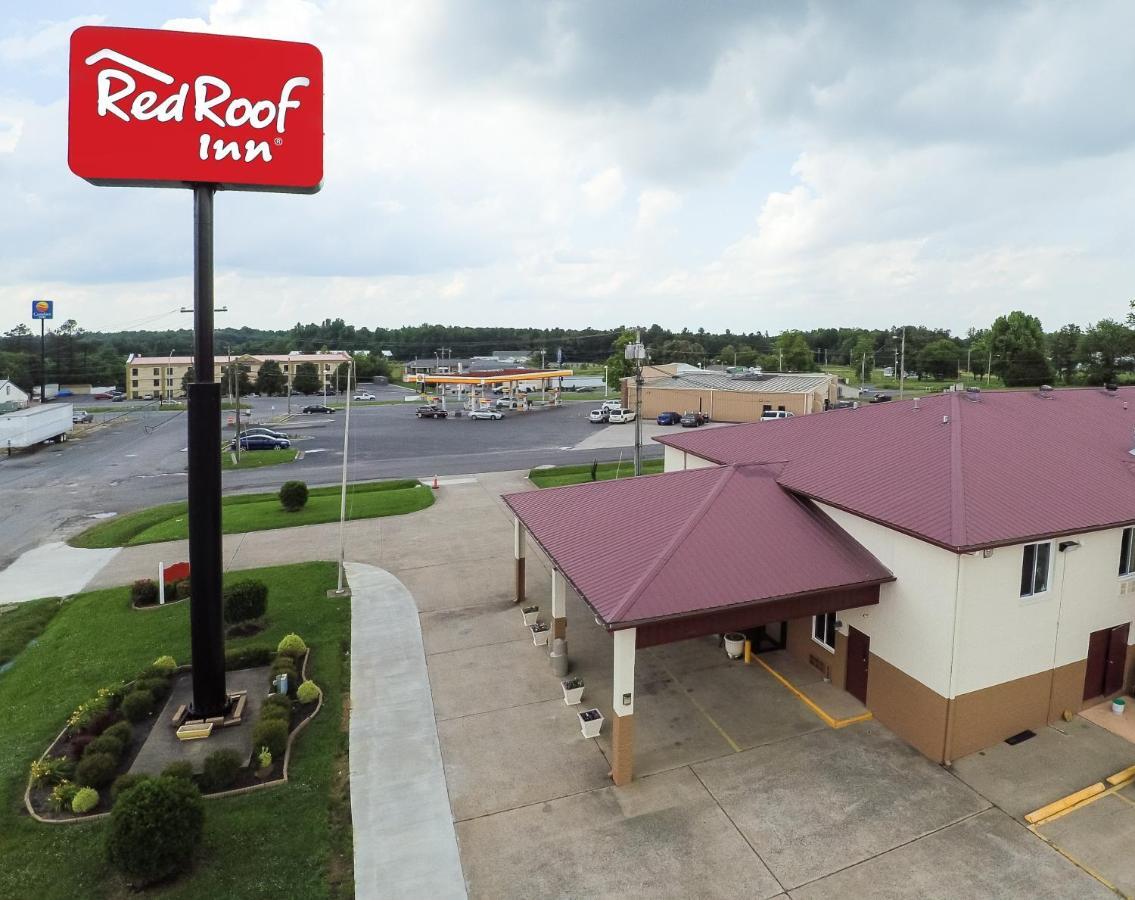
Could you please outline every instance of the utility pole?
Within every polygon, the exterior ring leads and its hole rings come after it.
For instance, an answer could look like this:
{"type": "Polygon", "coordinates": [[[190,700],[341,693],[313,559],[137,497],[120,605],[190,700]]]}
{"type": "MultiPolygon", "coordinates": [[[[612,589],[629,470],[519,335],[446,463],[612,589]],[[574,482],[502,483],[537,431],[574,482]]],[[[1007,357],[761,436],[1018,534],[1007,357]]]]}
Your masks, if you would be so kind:
{"type": "Polygon", "coordinates": [[[645,358],[645,350],[641,342],[641,330],[636,330],[636,339],[634,343],[626,346],[625,353],[625,358],[633,361],[635,368],[635,421],[634,470],[635,477],[642,474],[641,447],[641,402],[643,381],[642,372],[643,359],[645,358]]]}
{"type": "Polygon", "coordinates": [[[236,441],[235,445],[236,449],[235,453],[237,462],[239,463],[240,457],[241,419],[240,406],[238,393],[239,387],[239,383],[235,375],[235,368],[233,364],[231,345],[226,344],[226,348],[228,355],[229,381],[230,396],[235,399],[236,421],[236,441]]]}
{"type": "Polygon", "coordinates": [[[972,349],[972,345],[967,348],[967,373],[972,375],[971,360],[972,349]]]}
{"type": "MultiPolygon", "coordinates": [[[[341,597],[348,593],[344,583],[345,553],[345,525],[347,490],[347,471],[348,449],[351,403],[351,392],[349,388],[347,393],[345,423],[343,443],[343,457],[341,481],[341,499],[339,541],[340,542],[337,588],[328,592],[329,596],[341,597]]],[[[355,362],[352,356],[348,376],[348,388],[354,369],[355,362]]]]}
{"type": "Polygon", "coordinates": [[[903,399],[904,393],[905,365],[905,325],[902,330],[901,350],[900,373],[900,399],[903,399]]]}
{"type": "Polygon", "coordinates": [[[862,387],[865,382],[865,375],[866,353],[864,353],[861,360],[861,377],[860,386],[862,387]]]}
{"type": "Polygon", "coordinates": [[[781,372],[783,372],[783,349],[778,347],[778,367],[781,372]]]}

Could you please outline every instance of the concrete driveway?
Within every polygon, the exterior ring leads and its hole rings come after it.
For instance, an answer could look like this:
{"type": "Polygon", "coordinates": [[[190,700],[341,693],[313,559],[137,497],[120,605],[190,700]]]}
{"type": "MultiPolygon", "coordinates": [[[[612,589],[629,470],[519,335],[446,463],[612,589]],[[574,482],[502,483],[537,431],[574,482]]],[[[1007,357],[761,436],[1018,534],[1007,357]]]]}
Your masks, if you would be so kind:
{"type": "MultiPolygon", "coordinates": [[[[512,599],[511,527],[497,495],[527,486],[520,476],[497,475],[443,489],[438,504],[386,531],[374,552],[377,563],[395,574],[416,598],[446,780],[469,894],[474,897],[615,896],[891,897],[1108,897],[1112,892],[948,770],[931,763],[873,720],[832,730],[759,666],[728,661],[711,638],[641,651],[636,665],[636,781],[619,789],[609,782],[610,737],[583,739],[573,707],[566,707],[544,649],[535,647],[512,599]]],[[[610,639],[578,599],[569,594],[567,636],[574,672],[586,681],[584,701],[610,715],[610,639]]],[[[550,576],[537,556],[529,554],[528,601],[548,607],[550,576]]]]}

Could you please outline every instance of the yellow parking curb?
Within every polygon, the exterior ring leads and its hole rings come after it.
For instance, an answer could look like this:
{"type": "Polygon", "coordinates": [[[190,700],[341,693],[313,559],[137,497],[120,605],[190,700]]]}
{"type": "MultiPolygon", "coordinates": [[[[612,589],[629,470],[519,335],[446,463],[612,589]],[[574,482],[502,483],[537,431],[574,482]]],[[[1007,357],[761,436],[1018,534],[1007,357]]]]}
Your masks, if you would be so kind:
{"type": "Polygon", "coordinates": [[[859,715],[843,719],[836,719],[826,712],[805,694],[758,656],[752,658],[800,700],[815,714],[830,727],[834,729],[839,729],[858,722],[873,719],[873,714],[869,711],[859,715]]]}
{"type": "Polygon", "coordinates": [[[1108,784],[1114,786],[1127,783],[1135,778],[1135,764],[1119,772],[1108,777],[1106,780],[1108,784]]]}
{"type": "Polygon", "coordinates": [[[1046,805],[1024,816],[1025,821],[1032,825],[1038,825],[1054,817],[1095,798],[1105,790],[1104,782],[1098,782],[1090,786],[1046,805]]]}

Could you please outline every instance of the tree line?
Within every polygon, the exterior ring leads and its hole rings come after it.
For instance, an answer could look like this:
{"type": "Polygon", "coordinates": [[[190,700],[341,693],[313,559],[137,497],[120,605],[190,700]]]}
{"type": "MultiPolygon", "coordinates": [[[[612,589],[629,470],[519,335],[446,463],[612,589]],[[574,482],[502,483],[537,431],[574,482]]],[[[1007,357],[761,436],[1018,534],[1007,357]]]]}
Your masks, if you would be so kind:
{"type": "MultiPolygon", "coordinates": [[[[745,368],[759,366],[768,371],[806,372],[833,365],[847,366],[868,381],[873,370],[891,365],[897,371],[903,356],[908,374],[947,379],[965,372],[979,377],[990,371],[1011,385],[1040,383],[1091,384],[1135,378],[1135,318],[1104,319],[1090,325],[1067,324],[1047,333],[1038,318],[1018,310],[997,318],[989,327],[954,336],[947,330],[907,324],[880,329],[826,328],[781,331],[709,332],[703,328],[674,331],[655,324],[638,330],[652,362],[745,368]]],[[[394,328],[355,326],[337,318],[285,329],[219,328],[214,335],[218,353],[276,354],[341,350],[353,353],[360,380],[392,372],[385,351],[397,362],[417,358],[486,356],[497,350],[514,350],[548,362],[607,363],[612,381],[626,368],[622,350],[637,332],[627,325],[612,330],[486,327],[427,324],[394,328]]],[[[71,318],[46,332],[46,381],[121,386],[127,355],[192,355],[191,329],[105,332],[88,331],[71,318]]],[[[28,390],[41,379],[40,338],[26,324],[19,324],[0,335],[0,375],[28,390]]]]}

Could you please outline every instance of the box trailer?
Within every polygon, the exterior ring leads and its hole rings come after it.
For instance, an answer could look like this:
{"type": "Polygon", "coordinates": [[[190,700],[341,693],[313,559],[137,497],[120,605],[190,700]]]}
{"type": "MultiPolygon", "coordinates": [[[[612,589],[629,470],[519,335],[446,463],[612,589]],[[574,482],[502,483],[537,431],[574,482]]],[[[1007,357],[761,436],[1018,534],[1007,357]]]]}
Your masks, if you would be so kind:
{"type": "Polygon", "coordinates": [[[27,448],[40,443],[65,440],[73,430],[73,405],[69,403],[58,403],[31,407],[0,415],[0,447],[7,450],[27,448]]]}

